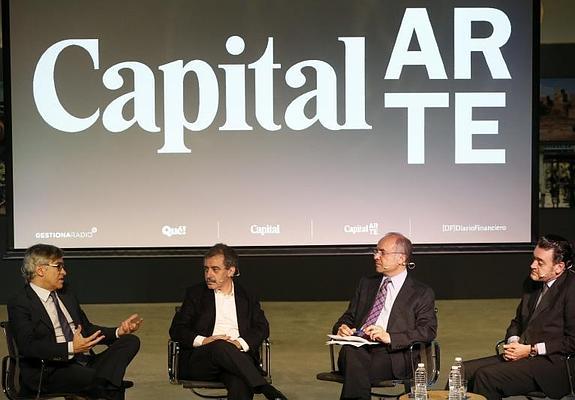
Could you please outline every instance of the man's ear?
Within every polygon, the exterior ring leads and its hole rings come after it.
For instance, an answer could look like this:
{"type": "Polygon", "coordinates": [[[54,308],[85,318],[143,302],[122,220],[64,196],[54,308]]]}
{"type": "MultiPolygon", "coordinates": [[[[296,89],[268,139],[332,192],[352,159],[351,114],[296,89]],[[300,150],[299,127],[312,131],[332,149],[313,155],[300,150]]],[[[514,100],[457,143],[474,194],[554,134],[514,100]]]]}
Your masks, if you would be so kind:
{"type": "Polygon", "coordinates": [[[556,274],[558,274],[562,273],[565,269],[565,263],[566,262],[562,261],[556,264],[555,263],[554,269],[556,274]]]}
{"type": "Polygon", "coordinates": [[[228,277],[232,277],[234,276],[236,272],[236,267],[234,266],[232,266],[228,268],[227,273],[228,277]]]}
{"type": "Polygon", "coordinates": [[[43,277],[44,275],[45,270],[44,269],[42,266],[37,266],[35,269],[35,274],[38,276],[43,277]]]}

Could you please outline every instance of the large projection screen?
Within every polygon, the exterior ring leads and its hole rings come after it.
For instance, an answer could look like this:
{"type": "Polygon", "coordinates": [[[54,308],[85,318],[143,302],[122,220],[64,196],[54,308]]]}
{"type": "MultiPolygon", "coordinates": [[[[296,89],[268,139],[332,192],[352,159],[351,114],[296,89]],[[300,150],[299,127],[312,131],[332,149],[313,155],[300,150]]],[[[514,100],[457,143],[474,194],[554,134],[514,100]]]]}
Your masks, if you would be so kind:
{"type": "Polygon", "coordinates": [[[40,241],[71,249],[204,247],[222,241],[235,246],[354,246],[372,244],[386,231],[401,231],[419,245],[526,244],[532,242],[533,168],[534,38],[537,34],[538,2],[522,0],[437,0],[433,1],[407,0],[99,0],[4,0],[4,47],[9,56],[6,78],[12,145],[13,248],[22,249],[40,241]]]}

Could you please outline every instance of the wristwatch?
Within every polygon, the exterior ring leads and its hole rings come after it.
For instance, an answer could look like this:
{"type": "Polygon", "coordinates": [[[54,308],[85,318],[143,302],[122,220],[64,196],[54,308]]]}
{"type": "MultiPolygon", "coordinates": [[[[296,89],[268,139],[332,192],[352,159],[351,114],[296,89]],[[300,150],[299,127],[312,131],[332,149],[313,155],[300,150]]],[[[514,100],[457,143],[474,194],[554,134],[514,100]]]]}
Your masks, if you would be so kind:
{"type": "Polygon", "coordinates": [[[531,347],[530,354],[529,352],[529,357],[533,357],[537,356],[538,352],[537,353],[537,348],[535,344],[532,344],[531,347]]]}

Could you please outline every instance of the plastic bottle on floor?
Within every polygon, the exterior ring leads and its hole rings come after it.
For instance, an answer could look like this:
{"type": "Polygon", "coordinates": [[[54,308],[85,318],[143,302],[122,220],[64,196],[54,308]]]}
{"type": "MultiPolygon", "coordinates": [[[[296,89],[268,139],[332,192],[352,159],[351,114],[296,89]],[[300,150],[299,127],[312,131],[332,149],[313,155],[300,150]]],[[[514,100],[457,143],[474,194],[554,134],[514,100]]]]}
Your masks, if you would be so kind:
{"type": "Polygon", "coordinates": [[[448,400],[462,400],[461,391],[461,376],[459,366],[453,365],[449,374],[449,391],[448,400]]]}
{"type": "Polygon", "coordinates": [[[415,384],[415,392],[414,394],[415,400],[427,400],[427,375],[424,363],[419,363],[415,372],[414,382],[415,384]]]}

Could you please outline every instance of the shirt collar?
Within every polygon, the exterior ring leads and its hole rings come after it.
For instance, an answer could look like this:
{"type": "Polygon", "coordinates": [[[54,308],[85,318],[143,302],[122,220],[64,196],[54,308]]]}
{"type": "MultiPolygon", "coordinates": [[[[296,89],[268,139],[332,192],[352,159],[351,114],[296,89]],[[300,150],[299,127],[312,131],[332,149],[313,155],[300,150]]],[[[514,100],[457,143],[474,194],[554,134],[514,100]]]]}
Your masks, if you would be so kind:
{"type": "Polygon", "coordinates": [[[382,280],[382,284],[385,279],[389,278],[391,280],[390,284],[395,288],[400,288],[403,284],[405,280],[407,277],[407,269],[404,270],[398,274],[392,277],[390,277],[384,276],[382,280]]]}
{"type": "Polygon", "coordinates": [[[228,294],[227,294],[222,291],[218,289],[217,289],[214,291],[216,295],[228,297],[234,297],[234,293],[235,291],[233,281],[232,282],[232,288],[230,293],[228,294]]]}
{"type": "Polygon", "coordinates": [[[42,301],[42,302],[46,303],[49,297],[51,292],[50,291],[32,283],[30,283],[30,286],[42,301]]]}

